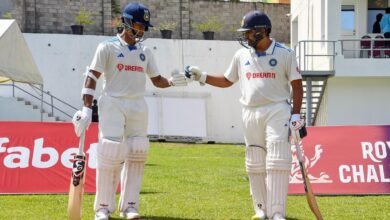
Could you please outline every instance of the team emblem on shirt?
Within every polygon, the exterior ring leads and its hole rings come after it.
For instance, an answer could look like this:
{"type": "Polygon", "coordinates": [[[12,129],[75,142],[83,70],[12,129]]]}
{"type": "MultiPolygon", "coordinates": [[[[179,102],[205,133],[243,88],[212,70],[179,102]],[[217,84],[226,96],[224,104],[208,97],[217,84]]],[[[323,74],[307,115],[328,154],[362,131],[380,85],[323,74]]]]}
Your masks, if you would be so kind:
{"type": "Polygon", "coordinates": [[[149,21],[150,17],[150,13],[149,10],[145,9],[144,12],[144,19],[145,21],[149,21]]]}
{"type": "Polygon", "coordinates": [[[272,58],[269,62],[270,66],[275,67],[277,64],[277,60],[274,58],[272,58]]]}
{"type": "Polygon", "coordinates": [[[142,52],[139,56],[141,60],[141,61],[145,61],[145,56],[142,52]]]}

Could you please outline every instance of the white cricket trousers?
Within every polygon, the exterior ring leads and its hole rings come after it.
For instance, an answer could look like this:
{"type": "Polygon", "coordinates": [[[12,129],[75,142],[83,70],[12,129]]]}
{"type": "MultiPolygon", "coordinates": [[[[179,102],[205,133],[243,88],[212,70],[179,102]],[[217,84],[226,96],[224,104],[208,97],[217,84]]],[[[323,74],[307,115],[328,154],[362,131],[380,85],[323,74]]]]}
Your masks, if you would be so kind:
{"type": "Polygon", "coordinates": [[[124,137],[124,139],[131,137],[147,137],[148,115],[148,108],[144,97],[134,98],[131,99],[127,98],[118,98],[102,95],[99,99],[98,106],[99,104],[99,134],[100,138],[115,139],[124,137]]]}
{"type": "Polygon", "coordinates": [[[149,141],[147,137],[148,113],[146,102],[143,97],[128,99],[130,98],[117,98],[104,95],[99,98],[99,143],[97,149],[96,189],[96,194],[94,206],[95,211],[104,208],[108,209],[110,213],[114,212],[116,203],[115,198],[116,191],[119,181],[121,184],[121,192],[119,204],[119,210],[124,213],[127,208],[139,209],[139,197],[144,169],[145,164],[149,147],[149,141]]]}
{"type": "Polygon", "coordinates": [[[260,146],[265,147],[267,142],[275,140],[284,140],[288,141],[289,131],[289,120],[291,116],[291,106],[285,101],[269,104],[261,107],[243,107],[242,112],[245,142],[247,146],[252,145],[260,146]]]}
{"type": "Polygon", "coordinates": [[[285,215],[289,175],[291,167],[291,148],[288,142],[289,128],[289,121],[291,114],[291,106],[285,101],[266,105],[261,107],[244,107],[242,111],[243,115],[244,133],[246,145],[246,168],[249,178],[250,190],[252,197],[254,209],[257,214],[264,213],[271,219],[277,213],[285,215]]]}

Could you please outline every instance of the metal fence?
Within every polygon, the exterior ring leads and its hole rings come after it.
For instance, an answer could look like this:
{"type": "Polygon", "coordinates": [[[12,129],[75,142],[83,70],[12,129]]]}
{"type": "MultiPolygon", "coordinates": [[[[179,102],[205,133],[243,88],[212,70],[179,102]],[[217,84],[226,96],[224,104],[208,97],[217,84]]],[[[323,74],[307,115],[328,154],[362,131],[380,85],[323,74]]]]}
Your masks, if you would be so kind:
{"type": "Polygon", "coordinates": [[[382,38],[364,38],[360,39],[348,39],[340,40],[341,52],[344,58],[390,58],[390,40],[382,38]]]}
{"type": "Polygon", "coordinates": [[[16,84],[12,80],[12,83],[6,84],[0,84],[0,86],[4,86],[11,87],[12,91],[12,97],[16,98],[20,98],[21,94],[30,98],[40,103],[41,121],[43,121],[43,114],[45,113],[44,108],[49,116],[53,117],[57,114],[60,113],[68,119],[71,119],[73,116],[67,113],[73,111],[77,111],[78,109],[64,101],[58,98],[53,95],[48,91],[43,90],[42,86],[37,86],[33,84],[25,84],[30,88],[22,88],[22,86],[16,84]]]}

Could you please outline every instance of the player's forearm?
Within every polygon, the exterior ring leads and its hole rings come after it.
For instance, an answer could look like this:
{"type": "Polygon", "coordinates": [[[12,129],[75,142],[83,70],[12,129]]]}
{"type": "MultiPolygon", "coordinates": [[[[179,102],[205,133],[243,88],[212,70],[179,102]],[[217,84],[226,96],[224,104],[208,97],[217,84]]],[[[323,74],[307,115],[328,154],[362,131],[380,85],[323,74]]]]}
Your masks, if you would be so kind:
{"type": "Polygon", "coordinates": [[[300,114],[301,107],[302,105],[303,93],[302,80],[295,80],[291,82],[292,89],[293,93],[293,107],[292,114],[300,114]]]}
{"type": "MultiPolygon", "coordinates": [[[[91,95],[84,94],[83,96],[84,106],[87,107],[91,108],[93,100],[93,96],[91,95]]],[[[84,87],[87,88],[94,90],[96,89],[96,84],[95,80],[94,80],[89,77],[87,77],[84,87]]]]}
{"type": "Polygon", "coordinates": [[[206,79],[206,83],[214,86],[223,88],[230,87],[233,83],[228,80],[222,75],[214,76],[215,75],[210,75],[208,74],[206,79]]]}
{"type": "Polygon", "coordinates": [[[83,97],[84,105],[85,107],[92,108],[93,96],[89,95],[84,95],[83,97]]]}

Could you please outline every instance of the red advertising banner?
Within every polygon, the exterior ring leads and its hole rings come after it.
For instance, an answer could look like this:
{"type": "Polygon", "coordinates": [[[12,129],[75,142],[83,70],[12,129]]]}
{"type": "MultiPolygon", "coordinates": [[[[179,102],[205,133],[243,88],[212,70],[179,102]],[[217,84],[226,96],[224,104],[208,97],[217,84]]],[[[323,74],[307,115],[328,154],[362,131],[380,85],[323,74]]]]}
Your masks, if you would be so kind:
{"type": "MultiPolygon", "coordinates": [[[[38,122],[0,122],[0,193],[67,193],[69,190],[72,166],[73,155],[78,152],[79,139],[75,135],[72,123],[50,122],[46,123],[38,122]]],[[[96,152],[98,128],[97,124],[92,123],[86,134],[85,145],[84,151],[87,157],[85,189],[86,192],[95,192],[95,186],[96,152]]]]}
{"type": "MultiPolygon", "coordinates": [[[[305,158],[305,162],[312,185],[313,192],[316,194],[390,194],[390,126],[327,126],[325,127],[308,127],[308,136],[303,141],[303,147],[305,158]]],[[[303,192],[302,178],[296,154],[295,146],[292,146],[293,156],[293,162],[289,188],[289,193],[295,194],[303,192]]]]}
{"type": "MultiPolygon", "coordinates": [[[[308,137],[303,140],[303,148],[306,164],[314,193],[319,194],[390,194],[390,126],[331,126],[327,127],[308,127],[308,137]]],[[[69,188],[73,155],[78,151],[78,139],[74,134],[72,123],[10,122],[0,122],[0,193],[67,193],[69,188]]],[[[98,126],[93,123],[86,134],[85,150],[87,158],[86,183],[85,191],[91,193],[95,192],[95,175],[98,126]]],[[[292,146],[293,156],[293,161],[289,189],[290,194],[304,194],[301,174],[295,152],[295,146],[292,146]]]]}

